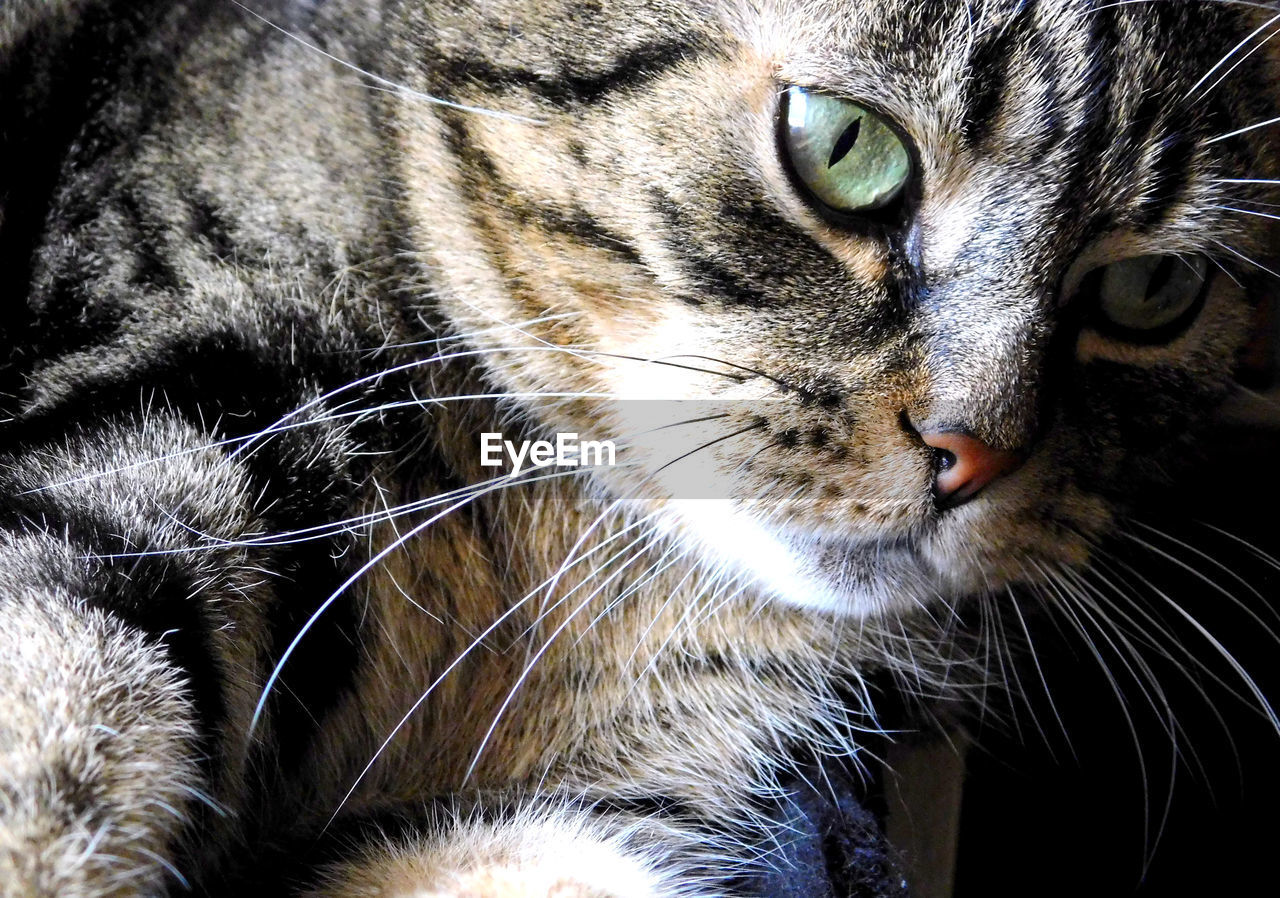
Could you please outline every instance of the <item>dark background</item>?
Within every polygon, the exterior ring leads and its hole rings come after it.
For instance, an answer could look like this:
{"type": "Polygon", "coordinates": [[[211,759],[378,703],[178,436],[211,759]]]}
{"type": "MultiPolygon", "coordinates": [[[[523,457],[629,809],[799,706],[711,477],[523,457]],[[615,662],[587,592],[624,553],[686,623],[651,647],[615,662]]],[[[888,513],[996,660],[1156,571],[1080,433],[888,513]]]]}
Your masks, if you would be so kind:
{"type": "MultiPolygon", "coordinates": [[[[976,744],[968,753],[955,894],[959,898],[1008,894],[1169,895],[1280,894],[1273,863],[1280,844],[1280,737],[1252,700],[1242,701],[1202,671],[1194,685],[1155,650],[1143,651],[1180,725],[1177,761],[1166,718],[1156,714],[1115,651],[1094,630],[1094,641],[1126,698],[1128,718],[1085,639],[1067,632],[1060,617],[1032,622],[1032,637],[1053,701],[1051,705],[1033,669],[1021,673],[1026,699],[1006,703],[1015,720],[973,727],[976,744]]],[[[1215,428],[1210,445],[1178,488],[1156,496],[1125,530],[1178,559],[1174,562],[1123,537],[1109,547],[1203,624],[1237,658],[1272,702],[1280,707],[1280,644],[1265,628],[1280,632],[1280,570],[1260,553],[1280,558],[1280,432],[1266,423],[1280,415],[1280,403],[1254,399],[1239,418],[1215,428]],[[1236,606],[1205,579],[1238,598],[1249,611],[1236,606]],[[1215,526],[1248,542],[1252,547],[1216,531],[1215,526]],[[1203,558],[1176,539],[1208,555],[1203,558]]],[[[1148,587],[1134,590],[1134,600],[1172,628],[1178,642],[1206,663],[1230,688],[1247,695],[1246,687],[1210,644],[1148,587]]]]}

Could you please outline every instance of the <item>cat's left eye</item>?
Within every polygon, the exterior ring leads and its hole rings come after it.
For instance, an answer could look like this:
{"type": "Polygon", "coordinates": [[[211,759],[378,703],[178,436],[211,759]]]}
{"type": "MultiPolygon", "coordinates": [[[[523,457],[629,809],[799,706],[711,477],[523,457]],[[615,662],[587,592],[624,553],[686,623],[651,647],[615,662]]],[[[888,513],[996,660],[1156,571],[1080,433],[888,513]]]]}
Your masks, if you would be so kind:
{"type": "Polygon", "coordinates": [[[1146,341],[1171,337],[1193,319],[1198,312],[1205,293],[1208,275],[1208,260],[1201,256],[1145,255],[1118,261],[1099,269],[1096,275],[1097,313],[1100,317],[1099,324],[1125,338],[1146,341]]]}
{"type": "Polygon", "coordinates": [[[849,100],[792,85],[785,92],[781,126],[781,149],[796,177],[823,206],[838,213],[857,215],[879,212],[895,204],[903,194],[911,177],[911,157],[903,140],[883,117],[849,100]]]}

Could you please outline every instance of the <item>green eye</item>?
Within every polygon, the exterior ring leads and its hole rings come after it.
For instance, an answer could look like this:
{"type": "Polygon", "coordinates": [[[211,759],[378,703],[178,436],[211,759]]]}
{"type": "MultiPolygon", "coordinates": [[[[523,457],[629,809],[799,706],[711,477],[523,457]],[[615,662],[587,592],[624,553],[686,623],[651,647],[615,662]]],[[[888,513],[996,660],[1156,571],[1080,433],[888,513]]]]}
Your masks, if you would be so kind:
{"type": "Polygon", "coordinates": [[[848,100],[793,86],[787,89],[783,110],[782,139],[783,149],[797,177],[822,204],[838,212],[864,213],[885,208],[899,198],[910,179],[911,159],[905,144],[883,118],[848,100]]]}
{"type": "Polygon", "coordinates": [[[1168,333],[1169,329],[1189,322],[1198,308],[1203,295],[1208,271],[1208,260],[1203,257],[1182,257],[1170,255],[1146,255],[1116,262],[1102,268],[1098,288],[1098,309],[1105,323],[1140,339],[1151,339],[1168,333]]]}

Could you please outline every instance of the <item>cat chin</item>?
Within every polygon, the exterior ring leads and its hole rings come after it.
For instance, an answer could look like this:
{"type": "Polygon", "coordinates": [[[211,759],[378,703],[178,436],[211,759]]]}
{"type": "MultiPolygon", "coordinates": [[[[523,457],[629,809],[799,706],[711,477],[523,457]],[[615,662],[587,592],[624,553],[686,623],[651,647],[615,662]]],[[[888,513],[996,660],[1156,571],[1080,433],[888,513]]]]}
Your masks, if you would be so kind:
{"type": "MultiPolygon", "coordinates": [[[[703,558],[727,579],[732,578],[759,595],[804,609],[862,619],[887,618],[917,612],[1028,580],[1028,573],[1058,567],[1079,567],[1088,563],[1088,542],[1082,535],[1060,531],[1042,533],[1028,545],[974,546],[973,533],[993,530],[990,511],[973,508],[949,527],[936,528],[926,537],[902,537],[894,539],[860,539],[793,529],[762,521],[726,500],[681,500],[668,503],[668,527],[677,540],[692,541],[703,558]]],[[[1083,532],[1099,533],[1110,516],[1102,500],[1074,492],[1062,500],[1060,512],[1074,511],[1075,525],[1083,532]]]]}
{"type": "Polygon", "coordinates": [[[671,529],[678,537],[695,542],[707,561],[769,598],[804,609],[864,619],[898,615],[936,603],[940,593],[940,578],[916,545],[909,540],[881,541],[853,541],[786,530],[760,521],[738,509],[729,500],[682,500],[669,503],[671,529]]]}

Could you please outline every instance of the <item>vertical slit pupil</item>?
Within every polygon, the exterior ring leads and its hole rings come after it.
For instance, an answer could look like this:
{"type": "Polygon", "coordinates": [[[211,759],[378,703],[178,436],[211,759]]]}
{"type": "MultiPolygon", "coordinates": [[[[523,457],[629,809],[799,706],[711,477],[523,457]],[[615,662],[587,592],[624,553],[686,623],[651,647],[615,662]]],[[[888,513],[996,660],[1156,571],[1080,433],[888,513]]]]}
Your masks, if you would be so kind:
{"type": "Polygon", "coordinates": [[[852,149],[859,135],[862,117],[860,116],[848,125],[835,142],[827,164],[829,169],[839,163],[852,149]]]}
{"type": "Polygon", "coordinates": [[[1144,298],[1149,299],[1158,294],[1169,282],[1175,270],[1176,264],[1182,264],[1180,260],[1172,256],[1167,256],[1160,263],[1153,272],[1146,289],[1144,298]]]}

